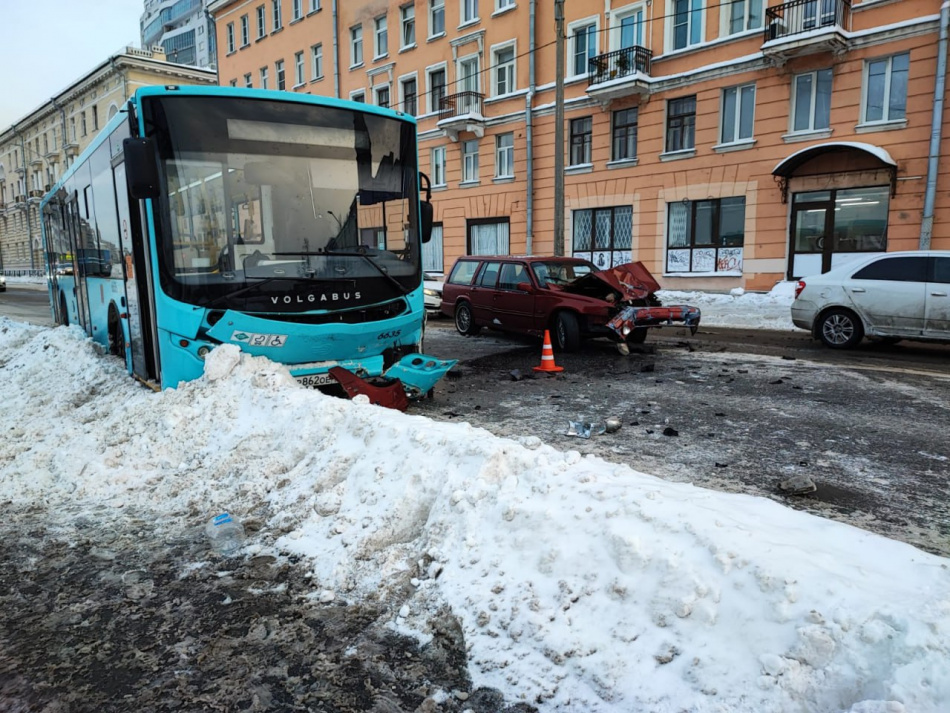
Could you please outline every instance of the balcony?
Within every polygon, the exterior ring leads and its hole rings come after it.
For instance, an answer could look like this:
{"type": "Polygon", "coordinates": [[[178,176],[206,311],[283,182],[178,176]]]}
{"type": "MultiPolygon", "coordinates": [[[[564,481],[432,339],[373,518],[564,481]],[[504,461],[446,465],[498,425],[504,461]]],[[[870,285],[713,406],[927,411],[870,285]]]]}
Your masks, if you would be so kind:
{"type": "Polygon", "coordinates": [[[485,119],[482,113],[483,94],[467,91],[443,97],[440,102],[438,128],[443,129],[450,140],[457,141],[460,133],[469,132],[479,138],[484,137],[485,119]]]}
{"type": "Polygon", "coordinates": [[[42,156],[50,163],[56,163],[60,158],[60,149],[54,149],[46,153],[42,156]]]}
{"type": "Polygon", "coordinates": [[[36,156],[30,160],[30,165],[37,168],[42,167],[43,163],[42,157],[36,156]]]}
{"type": "Polygon", "coordinates": [[[39,203],[42,199],[45,194],[43,190],[34,189],[29,191],[28,198],[31,203],[39,203]]]}
{"type": "Polygon", "coordinates": [[[766,9],[766,26],[762,53],[780,63],[794,57],[825,52],[840,54],[848,49],[848,36],[851,26],[851,0],[794,0],[783,4],[766,9]]]}
{"type": "Polygon", "coordinates": [[[649,77],[651,68],[652,52],[644,47],[632,46],[597,56],[589,61],[589,80],[587,92],[589,96],[605,102],[618,98],[650,93],[649,77]]]}
{"type": "Polygon", "coordinates": [[[69,142],[64,144],[65,153],[67,157],[74,157],[78,155],[79,151],[79,144],[75,142],[69,142]]]}

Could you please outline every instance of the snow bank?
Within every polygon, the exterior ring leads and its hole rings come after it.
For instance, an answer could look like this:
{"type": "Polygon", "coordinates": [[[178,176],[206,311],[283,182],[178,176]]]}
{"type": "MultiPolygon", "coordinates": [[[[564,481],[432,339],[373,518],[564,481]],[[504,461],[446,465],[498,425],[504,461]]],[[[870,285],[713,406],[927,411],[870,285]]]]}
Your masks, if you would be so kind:
{"type": "Polygon", "coordinates": [[[794,298],[794,288],[797,283],[793,281],[778,282],[769,293],[746,292],[739,287],[726,294],[703,292],[662,290],[656,294],[664,304],[670,305],[683,303],[698,306],[702,313],[702,324],[708,326],[781,330],[790,330],[794,329],[790,314],[790,308],[794,298]]]}
{"type": "Polygon", "coordinates": [[[78,329],[28,327],[0,318],[0,409],[8,436],[0,444],[0,497],[18,504],[41,502],[78,514],[95,510],[97,518],[150,511],[169,528],[197,528],[219,509],[265,521],[245,552],[270,549],[301,555],[314,580],[314,600],[376,598],[392,611],[392,627],[425,636],[426,620],[447,605],[462,622],[475,684],[494,686],[549,711],[831,711],[940,712],[950,698],[950,571],[947,560],[861,530],[784,508],[770,500],[714,492],[662,480],[571,451],[560,452],[533,439],[506,441],[467,424],[445,423],[329,397],[297,386],[283,367],[224,346],[210,354],[204,379],[155,395],[132,383],[114,359],[100,356],[78,329]]]}

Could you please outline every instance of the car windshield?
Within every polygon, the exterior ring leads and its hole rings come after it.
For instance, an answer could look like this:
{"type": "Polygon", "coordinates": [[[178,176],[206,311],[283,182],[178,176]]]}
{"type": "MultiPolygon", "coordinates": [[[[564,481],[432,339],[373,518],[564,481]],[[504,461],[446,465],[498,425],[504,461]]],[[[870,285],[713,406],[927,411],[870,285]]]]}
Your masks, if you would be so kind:
{"type": "Polygon", "coordinates": [[[597,269],[592,263],[584,262],[552,260],[532,263],[532,269],[540,286],[546,287],[550,284],[557,285],[567,284],[584,275],[589,274],[597,269]]]}
{"type": "Polygon", "coordinates": [[[160,147],[167,205],[162,217],[162,277],[182,298],[194,297],[198,304],[242,291],[254,282],[355,280],[368,277],[397,289],[400,278],[408,289],[419,276],[418,198],[414,135],[410,124],[375,114],[280,102],[213,97],[182,97],[150,101],[151,121],[162,128],[160,147]]]}

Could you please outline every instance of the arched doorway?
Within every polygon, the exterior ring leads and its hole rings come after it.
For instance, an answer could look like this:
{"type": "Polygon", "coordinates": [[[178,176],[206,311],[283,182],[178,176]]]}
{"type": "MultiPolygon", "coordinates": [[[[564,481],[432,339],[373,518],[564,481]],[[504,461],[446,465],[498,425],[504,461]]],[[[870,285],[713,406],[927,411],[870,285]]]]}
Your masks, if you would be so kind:
{"type": "Polygon", "coordinates": [[[857,258],[886,252],[889,209],[896,183],[896,164],[887,151],[870,144],[854,142],[830,142],[809,147],[795,153],[778,164],[773,171],[782,192],[783,201],[791,204],[788,237],[788,257],[787,278],[792,279],[824,272],[857,258]]]}

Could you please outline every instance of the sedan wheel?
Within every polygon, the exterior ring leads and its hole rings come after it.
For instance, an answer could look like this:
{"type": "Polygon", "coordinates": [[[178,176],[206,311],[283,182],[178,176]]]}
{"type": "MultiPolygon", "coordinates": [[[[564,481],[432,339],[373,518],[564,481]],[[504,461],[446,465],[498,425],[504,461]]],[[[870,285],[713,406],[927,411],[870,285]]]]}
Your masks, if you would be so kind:
{"type": "Polygon", "coordinates": [[[839,349],[851,348],[858,344],[863,337],[863,327],[858,317],[851,310],[836,309],[828,312],[821,318],[818,327],[818,334],[822,342],[830,348],[839,349]]]}
{"type": "Polygon", "coordinates": [[[471,306],[466,302],[460,302],[457,306],[455,312],[455,325],[459,333],[466,336],[471,336],[476,334],[480,331],[480,327],[474,324],[473,316],[471,310],[471,306]]]}

